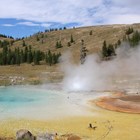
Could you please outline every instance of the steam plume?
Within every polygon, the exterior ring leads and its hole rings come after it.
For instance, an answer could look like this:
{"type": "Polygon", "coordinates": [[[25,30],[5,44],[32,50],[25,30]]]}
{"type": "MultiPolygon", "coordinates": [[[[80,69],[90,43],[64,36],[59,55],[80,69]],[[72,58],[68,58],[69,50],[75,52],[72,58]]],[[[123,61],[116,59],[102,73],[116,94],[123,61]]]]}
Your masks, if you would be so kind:
{"type": "Polygon", "coordinates": [[[99,56],[95,54],[87,56],[86,61],[83,65],[78,64],[80,65],[72,64],[70,60],[71,55],[67,53],[66,54],[62,56],[62,71],[64,72],[63,87],[65,90],[72,91],[88,91],[102,89],[106,89],[111,88],[112,83],[115,78],[127,75],[132,75],[139,74],[140,68],[140,63],[139,65],[140,59],[140,47],[132,48],[126,43],[124,43],[116,50],[117,56],[117,57],[112,60],[108,61],[99,61],[99,56]]]}

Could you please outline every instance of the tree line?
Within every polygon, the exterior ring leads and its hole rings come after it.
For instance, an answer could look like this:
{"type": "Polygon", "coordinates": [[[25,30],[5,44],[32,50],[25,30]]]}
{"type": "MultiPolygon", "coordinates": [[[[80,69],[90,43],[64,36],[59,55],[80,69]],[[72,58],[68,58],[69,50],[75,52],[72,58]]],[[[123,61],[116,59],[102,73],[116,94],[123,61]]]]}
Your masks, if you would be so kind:
{"type": "Polygon", "coordinates": [[[11,36],[7,36],[3,34],[0,34],[0,37],[8,38],[13,39],[15,39],[11,36]]]}
{"type": "MultiPolygon", "coordinates": [[[[128,28],[125,33],[127,37],[126,36],[124,40],[122,39],[123,41],[128,43],[129,44],[131,48],[138,47],[140,42],[140,33],[136,30],[135,32],[133,28],[128,28]]],[[[115,45],[111,44],[107,45],[106,41],[103,42],[102,51],[101,50],[102,54],[102,58],[105,60],[107,60],[113,57],[114,56],[116,56],[116,48],[118,48],[121,44],[122,43],[119,39],[117,42],[118,43],[113,44],[115,45]]]]}
{"type": "Polygon", "coordinates": [[[66,30],[68,28],[64,27],[63,28],[61,27],[59,28],[54,28],[46,29],[45,32],[49,32],[61,30],[66,30]]]}
{"type": "Polygon", "coordinates": [[[127,42],[129,42],[130,46],[133,47],[137,47],[139,45],[140,39],[140,33],[137,31],[135,31],[131,37],[128,36],[127,42]]]}
{"type": "Polygon", "coordinates": [[[102,51],[102,55],[104,59],[107,58],[111,57],[116,55],[114,46],[111,44],[107,45],[106,41],[103,42],[102,51]]]}
{"type": "Polygon", "coordinates": [[[15,50],[11,50],[8,46],[4,46],[1,52],[0,53],[0,65],[19,65],[23,63],[27,63],[29,64],[34,63],[32,64],[39,65],[41,60],[46,62],[46,64],[50,65],[50,66],[59,62],[58,60],[61,55],[60,53],[52,53],[49,49],[49,51],[45,53],[39,50],[32,50],[31,46],[29,47],[26,46],[24,49],[15,48],[15,50]]]}

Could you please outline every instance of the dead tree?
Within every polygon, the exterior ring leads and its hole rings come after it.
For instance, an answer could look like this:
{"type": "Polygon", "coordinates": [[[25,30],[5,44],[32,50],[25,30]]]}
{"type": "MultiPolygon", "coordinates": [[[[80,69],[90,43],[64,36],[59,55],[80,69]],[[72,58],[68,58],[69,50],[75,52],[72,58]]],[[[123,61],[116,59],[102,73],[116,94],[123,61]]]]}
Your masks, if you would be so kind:
{"type": "Polygon", "coordinates": [[[85,48],[87,47],[84,47],[84,40],[81,40],[82,44],[81,42],[81,47],[80,58],[81,64],[85,64],[84,63],[86,59],[87,51],[89,51],[85,48]]]}

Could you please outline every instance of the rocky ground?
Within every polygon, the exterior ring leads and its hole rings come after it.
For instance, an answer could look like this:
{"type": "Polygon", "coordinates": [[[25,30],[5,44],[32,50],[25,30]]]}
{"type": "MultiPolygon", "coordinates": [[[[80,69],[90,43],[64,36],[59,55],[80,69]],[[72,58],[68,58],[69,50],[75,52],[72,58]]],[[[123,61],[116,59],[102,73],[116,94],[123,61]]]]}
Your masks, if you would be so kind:
{"type": "Polygon", "coordinates": [[[52,66],[51,67],[47,65],[43,64],[44,65],[33,66],[30,64],[23,64],[19,66],[1,66],[0,69],[0,86],[17,85],[24,85],[29,84],[33,85],[46,83],[51,82],[58,82],[62,80],[63,74],[59,69],[58,65],[52,66]]]}
{"type": "MultiPolygon", "coordinates": [[[[83,140],[78,136],[73,134],[69,134],[59,135],[57,133],[53,134],[51,133],[47,133],[47,132],[43,134],[38,134],[37,136],[33,136],[33,134],[29,131],[24,129],[20,129],[22,130],[17,131],[16,136],[16,140],[83,140]]],[[[10,137],[12,138],[8,137],[10,138],[0,138],[0,140],[14,140],[14,138],[10,137]]]]}

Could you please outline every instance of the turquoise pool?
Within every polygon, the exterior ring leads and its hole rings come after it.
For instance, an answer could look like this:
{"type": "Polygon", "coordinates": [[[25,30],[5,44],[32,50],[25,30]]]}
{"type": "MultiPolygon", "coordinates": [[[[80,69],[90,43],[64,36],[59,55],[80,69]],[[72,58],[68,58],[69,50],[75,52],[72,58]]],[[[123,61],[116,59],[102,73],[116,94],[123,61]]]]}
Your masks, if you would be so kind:
{"type": "Polygon", "coordinates": [[[54,118],[56,119],[61,117],[85,114],[86,107],[83,104],[82,99],[84,99],[82,95],[83,94],[71,93],[67,93],[61,90],[56,90],[58,89],[53,90],[46,87],[38,86],[13,86],[8,87],[1,87],[0,90],[0,119],[7,119],[11,118],[18,119],[50,119],[54,118]]]}

